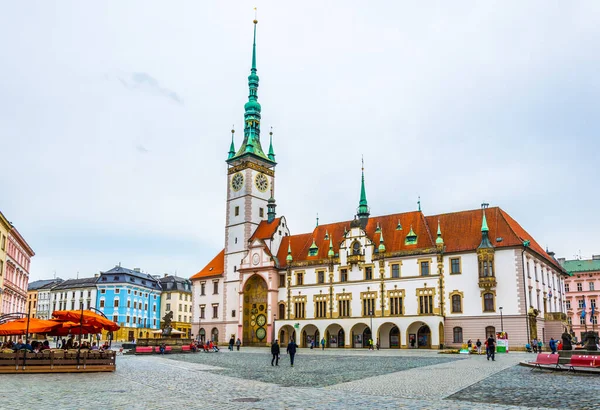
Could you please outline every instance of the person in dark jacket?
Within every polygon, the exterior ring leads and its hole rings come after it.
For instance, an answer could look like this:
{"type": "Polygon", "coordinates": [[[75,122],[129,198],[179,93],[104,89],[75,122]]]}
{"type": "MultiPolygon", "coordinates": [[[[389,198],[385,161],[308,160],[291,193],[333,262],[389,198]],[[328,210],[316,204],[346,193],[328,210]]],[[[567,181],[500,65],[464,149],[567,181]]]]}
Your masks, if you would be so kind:
{"type": "Polygon", "coordinates": [[[274,362],[277,367],[278,365],[279,358],[280,352],[280,347],[278,343],[278,342],[277,338],[272,345],[271,348],[272,358],[271,365],[274,366],[274,362]]]}
{"type": "Polygon", "coordinates": [[[488,362],[491,356],[493,362],[494,360],[495,362],[495,339],[491,336],[489,336],[487,340],[487,346],[486,348],[487,358],[488,362]]]}
{"type": "Polygon", "coordinates": [[[234,336],[232,335],[229,341],[229,350],[231,351],[235,350],[233,348],[235,341],[234,336]]]}
{"type": "Polygon", "coordinates": [[[292,338],[287,346],[286,352],[290,355],[290,359],[291,367],[295,366],[294,365],[294,359],[296,352],[297,346],[292,338]]]}

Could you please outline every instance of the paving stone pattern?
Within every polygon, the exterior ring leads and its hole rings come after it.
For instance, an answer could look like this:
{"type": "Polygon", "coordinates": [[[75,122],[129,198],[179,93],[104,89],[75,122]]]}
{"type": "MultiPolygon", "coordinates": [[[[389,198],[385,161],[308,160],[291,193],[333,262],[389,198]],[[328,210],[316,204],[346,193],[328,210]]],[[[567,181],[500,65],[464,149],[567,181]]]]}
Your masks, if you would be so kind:
{"type": "Polygon", "coordinates": [[[443,356],[430,351],[391,351],[367,352],[360,350],[300,351],[297,364],[291,369],[285,359],[279,368],[270,366],[270,356],[267,350],[246,348],[241,352],[155,356],[119,356],[115,373],[22,375],[0,375],[0,409],[87,409],[91,408],[124,409],[270,409],[473,409],[592,408],[598,405],[600,378],[546,372],[537,374],[526,368],[514,366],[526,356],[519,354],[503,355],[495,362],[487,362],[484,357],[443,356]],[[576,397],[587,399],[574,406],[568,404],[576,391],[576,397]],[[337,379],[337,374],[358,373],[337,379]],[[548,394],[548,389],[555,389],[556,393],[548,394]],[[582,380],[587,384],[582,391],[582,380]],[[538,393],[527,392],[538,389],[538,393]]]}

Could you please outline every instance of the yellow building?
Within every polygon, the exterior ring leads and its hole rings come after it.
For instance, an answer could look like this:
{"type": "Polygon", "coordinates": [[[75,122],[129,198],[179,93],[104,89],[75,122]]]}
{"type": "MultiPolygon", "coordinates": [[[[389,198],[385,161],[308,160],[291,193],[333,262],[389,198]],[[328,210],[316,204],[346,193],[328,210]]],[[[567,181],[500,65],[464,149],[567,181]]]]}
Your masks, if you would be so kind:
{"type": "Polygon", "coordinates": [[[191,337],[192,307],[192,295],[191,282],[187,279],[171,275],[165,275],[160,281],[162,289],[160,314],[161,320],[161,329],[163,318],[171,311],[173,314],[171,325],[173,329],[184,333],[180,337],[187,338],[191,337]]]}
{"type": "Polygon", "coordinates": [[[12,229],[10,222],[6,219],[4,215],[0,211],[0,315],[4,314],[2,306],[3,306],[2,299],[3,294],[4,290],[4,277],[6,261],[6,249],[9,231],[12,229]]]}

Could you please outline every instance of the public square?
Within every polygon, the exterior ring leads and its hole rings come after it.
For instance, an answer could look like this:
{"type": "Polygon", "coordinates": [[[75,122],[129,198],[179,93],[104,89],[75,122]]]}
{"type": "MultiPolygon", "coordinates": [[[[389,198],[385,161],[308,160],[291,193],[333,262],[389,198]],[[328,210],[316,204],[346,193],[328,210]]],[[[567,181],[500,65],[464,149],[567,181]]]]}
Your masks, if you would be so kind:
{"type": "Polygon", "coordinates": [[[239,352],[230,352],[225,348],[219,353],[176,354],[161,356],[118,356],[116,373],[76,374],[36,374],[0,376],[0,408],[79,409],[94,407],[116,409],[165,409],[170,408],[227,409],[315,409],[378,408],[446,409],[519,408],[553,408],[596,409],[600,404],[600,385],[598,377],[566,372],[534,371],[518,365],[519,361],[535,358],[532,354],[514,353],[498,355],[496,361],[487,361],[485,356],[442,355],[435,351],[387,350],[376,351],[331,349],[321,350],[299,349],[294,368],[290,367],[288,355],[282,354],[279,367],[271,367],[269,350],[262,348],[244,348],[239,352]]]}

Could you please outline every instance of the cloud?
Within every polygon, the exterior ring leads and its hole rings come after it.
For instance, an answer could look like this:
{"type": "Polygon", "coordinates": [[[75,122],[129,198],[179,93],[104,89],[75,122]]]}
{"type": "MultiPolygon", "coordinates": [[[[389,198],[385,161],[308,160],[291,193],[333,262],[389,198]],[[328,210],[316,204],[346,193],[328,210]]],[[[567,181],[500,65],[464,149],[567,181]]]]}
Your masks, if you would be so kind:
{"type": "Polygon", "coordinates": [[[152,95],[163,96],[179,104],[183,104],[183,101],[175,91],[160,86],[157,80],[147,73],[141,72],[137,72],[129,74],[118,74],[116,77],[121,84],[128,89],[147,93],[152,95]]]}

